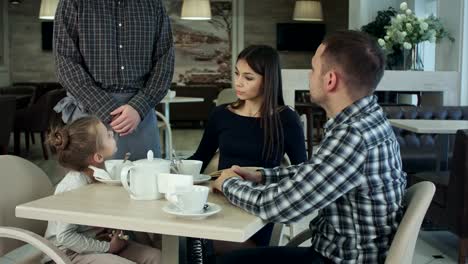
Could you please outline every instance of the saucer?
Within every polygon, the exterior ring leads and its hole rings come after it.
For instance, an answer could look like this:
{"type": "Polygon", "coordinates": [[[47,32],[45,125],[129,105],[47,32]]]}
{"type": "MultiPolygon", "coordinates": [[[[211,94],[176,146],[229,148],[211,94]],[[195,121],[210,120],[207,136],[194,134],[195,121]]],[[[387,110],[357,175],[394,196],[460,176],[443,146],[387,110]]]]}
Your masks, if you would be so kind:
{"type": "Polygon", "coordinates": [[[96,180],[103,183],[113,185],[122,185],[121,181],[119,180],[104,179],[97,177],[95,177],[96,180]]]}
{"type": "Polygon", "coordinates": [[[208,208],[204,211],[200,213],[188,213],[184,212],[179,209],[174,205],[170,203],[169,203],[162,208],[164,212],[176,216],[176,217],[187,218],[195,220],[199,220],[215,214],[221,211],[222,210],[221,206],[218,205],[214,203],[208,203],[207,202],[208,208]]]}
{"type": "Polygon", "coordinates": [[[208,175],[202,174],[201,174],[197,176],[193,176],[193,183],[196,184],[200,184],[208,181],[211,180],[212,177],[208,175]]]}

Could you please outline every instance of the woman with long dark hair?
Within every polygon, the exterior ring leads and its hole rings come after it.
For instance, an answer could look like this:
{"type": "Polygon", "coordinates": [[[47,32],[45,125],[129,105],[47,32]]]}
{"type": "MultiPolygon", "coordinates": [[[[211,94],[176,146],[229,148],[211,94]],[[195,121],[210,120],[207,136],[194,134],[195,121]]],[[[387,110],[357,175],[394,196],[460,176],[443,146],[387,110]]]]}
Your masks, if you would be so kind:
{"type": "Polygon", "coordinates": [[[194,155],[189,158],[203,161],[203,171],[218,149],[220,154],[218,170],[229,168],[234,165],[262,167],[269,168],[279,166],[283,156],[287,154],[292,164],[298,164],[306,160],[305,140],[302,127],[296,112],[284,104],[282,89],[281,70],[279,56],[276,50],[266,45],[254,45],[246,48],[238,55],[235,73],[235,89],[238,100],[233,103],[216,107],[212,113],[200,144],[194,155]]]}
{"type": "MultiPolygon", "coordinates": [[[[282,89],[281,70],[279,56],[276,50],[268,46],[262,45],[254,45],[246,48],[238,56],[235,71],[235,89],[238,100],[234,103],[217,106],[212,112],[200,144],[195,154],[188,159],[203,160],[203,171],[218,149],[220,153],[218,170],[229,168],[234,165],[270,168],[278,166],[286,153],[292,164],[299,164],[306,160],[305,142],[302,125],[296,112],[284,104],[282,89]]],[[[268,245],[273,225],[268,225],[260,231],[247,243],[251,246],[264,246],[268,245]]]]}

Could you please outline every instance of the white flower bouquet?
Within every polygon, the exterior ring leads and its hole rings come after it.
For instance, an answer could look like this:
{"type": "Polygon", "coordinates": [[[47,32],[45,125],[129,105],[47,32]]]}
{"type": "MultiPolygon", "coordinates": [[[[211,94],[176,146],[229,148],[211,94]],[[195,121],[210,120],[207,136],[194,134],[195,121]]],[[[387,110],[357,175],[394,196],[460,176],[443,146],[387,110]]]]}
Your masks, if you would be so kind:
{"type": "Polygon", "coordinates": [[[402,2],[400,6],[400,11],[396,16],[391,19],[390,25],[386,27],[386,34],[383,38],[379,38],[378,41],[379,45],[389,54],[393,53],[397,49],[411,50],[419,43],[427,41],[433,43],[442,39],[447,38],[454,42],[454,40],[446,30],[440,20],[433,15],[425,18],[418,18],[408,6],[406,2],[402,2]]]}

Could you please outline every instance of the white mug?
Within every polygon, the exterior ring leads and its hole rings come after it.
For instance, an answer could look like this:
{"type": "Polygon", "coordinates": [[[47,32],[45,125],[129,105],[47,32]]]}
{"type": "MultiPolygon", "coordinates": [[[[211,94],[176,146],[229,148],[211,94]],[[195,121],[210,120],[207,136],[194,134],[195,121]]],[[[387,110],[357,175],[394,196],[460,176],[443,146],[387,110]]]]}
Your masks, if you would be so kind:
{"type": "Polygon", "coordinates": [[[159,199],[163,197],[161,193],[159,192],[157,184],[158,173],[151,166],[137,165],[139,166],[132,165],[123,167],[121,173],[121,179],[123,187],[130,193],[130,197],[135,200],[152,200],[159,199]]]}
{"type": "Polygon", "coordinates": [[[132,162],[127,160],[127,161],[124,162],[123,160],[106,160],[105,163],[105,168],[109,175],[112,180],[117,180],[121,179],[121,172],[124,166],[132,165],[132,162]]]}
{"type": "Polygon", "coordinates": [[[195,185],[190,188],[183,188],[179,186],[168,186],[168,193],[166,193],[166,199],[171,203],[177,207],[181,212],[188,213],[202,213],[208,197],[209,191],[209,187],[195,185]]]}
{"type": "Polygon", "coordinates": [[[181,174],[197,176],[200,175],[201,167],[202,169],[203,162],[198,160],[181,160],[177,165],[178,172],[181,174]]]}

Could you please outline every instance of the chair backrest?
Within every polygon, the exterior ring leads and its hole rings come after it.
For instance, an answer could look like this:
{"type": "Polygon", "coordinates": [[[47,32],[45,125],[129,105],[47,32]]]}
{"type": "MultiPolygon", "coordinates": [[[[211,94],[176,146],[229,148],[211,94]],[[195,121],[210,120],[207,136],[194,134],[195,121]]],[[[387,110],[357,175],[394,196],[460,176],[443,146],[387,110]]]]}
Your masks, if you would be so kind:
{"type": "Polygon", "coordinates": [[[420,228],[425,215],[435,192],[435,184],[425,181],[416,184],[406,190],[406,193],[403,201],[406,206],[406,210],[400,223],[389,250],[385,263],[388,264],[411,264],[412,262],[414,251],[420,228]]]}
{"type": "Polygon", "coordinates": [[[16,98],[13,96],[0,96],[0,117],[2,124],[0,131],[0,146],[7,146],[9,142],[10,136],[13,129],[14,120],[16,108],[16,98]]]}
{"type": "Polygon", "coordinates": [[[468,130],[459,130],[456,135],[452,159],[452,163],[450,171],[450,175],[447,194],[447,210],[448,210],[446,218],[448,222],[448,228],[460,237],[464,237],[468,236],[468,130]]]}
{"type": "MultiPolygon", "coordinates": [[[[41,198],[53,193],[53,188],[47,175],[38,167],[34,164],[20,157],[8,155],[4,155],[0,157],[0,182],[1,180],[0,189],[1,196],[0,203],[0,226],[5,226],[21,228],[31,231],[39,235],[43,235],[48,222],[17,218],[15,215],[15,209],[17,205],[41,198]]],[[[0,242],[0,256],[24,244],[19,241],[10,239],[6,240],[1,239],[0,242]]]]}
{"type": "Polygon", "coordinates": [[[216,100],[216,106],[218,106],[224,104],[231,103],[237,101],[236,91],[235,90],[231,88],[227,88],[220,91],[216,100]]]}
{"type": "MultiPolygon", "coordinates": [[[[172,159],[173,149],[172,132],[170,124],[163,114],[156,110],[155,111],[156,115],[160,122],[164,123],[164,127],[166,134],[168,144],[168,148],[170,152],[171,153],[166,153],[166,158],[168,159],[172,159]]],[[[155,129],[159,129],[158,127],[155,129]]]]}
{"type": "Polygon", "coordinates": [[[41,132],[46,131],[49,127],[57,125],[57,122],[61,122],[61,119],[57,113],[53,109],[56,104],[63,98],[67,95],[65,89],[59,89],[50,91],[43,95],[33,104],[29,107],[24,110],[29,114],[27,115],[32,115],[35,117],[31,120],[28,119],[28,127],[31,131],[36,132],[41,132]]]}

